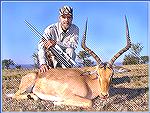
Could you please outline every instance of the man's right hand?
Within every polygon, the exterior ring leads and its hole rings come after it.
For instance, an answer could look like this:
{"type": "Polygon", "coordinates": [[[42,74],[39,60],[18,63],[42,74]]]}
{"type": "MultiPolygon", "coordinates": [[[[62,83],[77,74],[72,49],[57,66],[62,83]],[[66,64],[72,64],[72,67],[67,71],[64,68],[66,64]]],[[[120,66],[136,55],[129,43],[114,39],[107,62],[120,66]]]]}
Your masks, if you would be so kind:
{"type": "Polygon", "coordinates": [[[51,47],[56,45],[56,41],[54,40],[49,39],[48,41],[44,41],[44,45],[46,48],[47,49],[51,47]]]}
{"type": "Polygon", "coordinates": [[[39,73],[42,73],[48,71],[50,68],[51,70],[51,67],[46,65],[47,64],[43,64],[40,66],[39,73]]]}

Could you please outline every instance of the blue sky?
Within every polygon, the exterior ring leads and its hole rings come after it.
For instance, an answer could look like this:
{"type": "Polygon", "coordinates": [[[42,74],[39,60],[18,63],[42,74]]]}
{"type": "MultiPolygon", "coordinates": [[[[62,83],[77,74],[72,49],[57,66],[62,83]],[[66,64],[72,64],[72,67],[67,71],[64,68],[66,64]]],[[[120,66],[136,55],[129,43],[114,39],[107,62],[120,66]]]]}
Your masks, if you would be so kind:
{"type": "MultiPolygon", "coordinates": [[[[126,45],[125,26],[125,21],[124,16],[126,15],[128,20],[130,35],[132,43],[137,43],[137,42],[141,43],[144,47],[142,51],[141,55],[148,55],[148,2],[72,2],[54,2],[2,2],[1,7],[1,34],[2,32],[1,39],[1,45],[2,59],[11,59],[18,64],[33,64],[32,54],[37,51],[38,42],[40,38],[35,36],[26,25],[23,20],[26,20],[33,24],[38,30],[42,33],[47,26],[54,23],[58,21],[58,17],[59,13],[58,12],[59,8],[65,5],[70,5],[74,10],[74,18],[73,23],[77,25],[80,29],[79,38],[79,45],[76,51],[77,54],[81,49],[82,51],[81,45],[81,41],[85,26],[85,22],[88,17],[87,45],[87,46],[93,50],[103,61],[107,61],[111,59],[118,51],[126,45]]],[[[129,54],[126,52],[119,58],[118,58],[116,62],[121,62],[123,59],[125,54],[129,54]]]]}

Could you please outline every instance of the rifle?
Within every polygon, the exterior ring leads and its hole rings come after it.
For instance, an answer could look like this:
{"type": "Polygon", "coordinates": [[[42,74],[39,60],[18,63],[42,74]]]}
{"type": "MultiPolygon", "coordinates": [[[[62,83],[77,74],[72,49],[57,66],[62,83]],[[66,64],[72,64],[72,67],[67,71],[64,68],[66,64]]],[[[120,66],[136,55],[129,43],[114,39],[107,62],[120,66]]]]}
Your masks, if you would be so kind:
{"type": "MultiPolygon", "coordinates": [[[[68,54],[63,51],[59,46],[59,45],[56,44],[54,47],[47,48],[56,56],[56,60],[62,65],[62,64],[67,68],[77,67],[77,65],[72,59],[69,55],[68,57],[68,54]]],[[[26,20],[24,21],[26,24],[37,36],[42,37],[42,40],[45,41],[46,41],[45,37],[38,31],[37,30],[34,26],[27,21],[26,20]]]]}

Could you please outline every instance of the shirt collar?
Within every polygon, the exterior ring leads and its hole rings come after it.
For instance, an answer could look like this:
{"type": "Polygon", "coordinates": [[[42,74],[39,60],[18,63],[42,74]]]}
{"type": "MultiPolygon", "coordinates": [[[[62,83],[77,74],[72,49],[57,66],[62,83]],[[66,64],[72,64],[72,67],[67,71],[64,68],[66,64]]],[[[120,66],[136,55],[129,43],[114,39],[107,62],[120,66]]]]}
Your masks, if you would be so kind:
{"type": "MultiPolygon", "coordinates": [[[[58,29],[60,33],[60,34],[64,32],[60,24],[60,22],[58,22],[58,29]]],[[[67,29],[66,33],[70,30],[68,29],[67,29]]],[[[71,26],[70,25],[70,27],[71,27],[71,26]]]]}

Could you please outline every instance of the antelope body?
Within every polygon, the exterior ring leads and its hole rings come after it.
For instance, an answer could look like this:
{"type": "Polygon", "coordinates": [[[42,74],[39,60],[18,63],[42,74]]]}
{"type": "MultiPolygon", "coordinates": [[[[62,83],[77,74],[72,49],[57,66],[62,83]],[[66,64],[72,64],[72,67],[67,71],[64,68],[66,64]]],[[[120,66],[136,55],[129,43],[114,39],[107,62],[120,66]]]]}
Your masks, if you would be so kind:
{"type": "Polygon", "coordinates": [[[126,47],[122,49],[107,63],[103,63],[99,57],[91,50],[85,45],[86,35],[87,26],[87,22],[86,21],[86,26],[82,41],[82,48],[86,51],[92,56],[93,56],[97,63],[97,66],[93,67],[89,67],[85,72],[85,68],[76,68],[60,69],[62,68],[54,69],[50,69],[50,70],[46,72],[41,74],[37,73],[30,73],[23,77],[20,84],[19,89],[12,98],[21,99],[33,98],[35,100],[39,99],[38,98],[46,100],[50,100],[54,102],[54,104],[61,105],[59,104],[78,106],[87,107],[91,107],[92,105],[92,99],[93,99],[98,96],[102,97],[104,99],[108,97],[109,87],[113,73],[113,64],[116,59],[122,54],[129,49],[131,45],[128,27],[127,20],[125,17],[126,23],[126,33],[127,43],[126,47]],[[27,94],[22,94],[26,91],[30,92],[27,94]]]}

